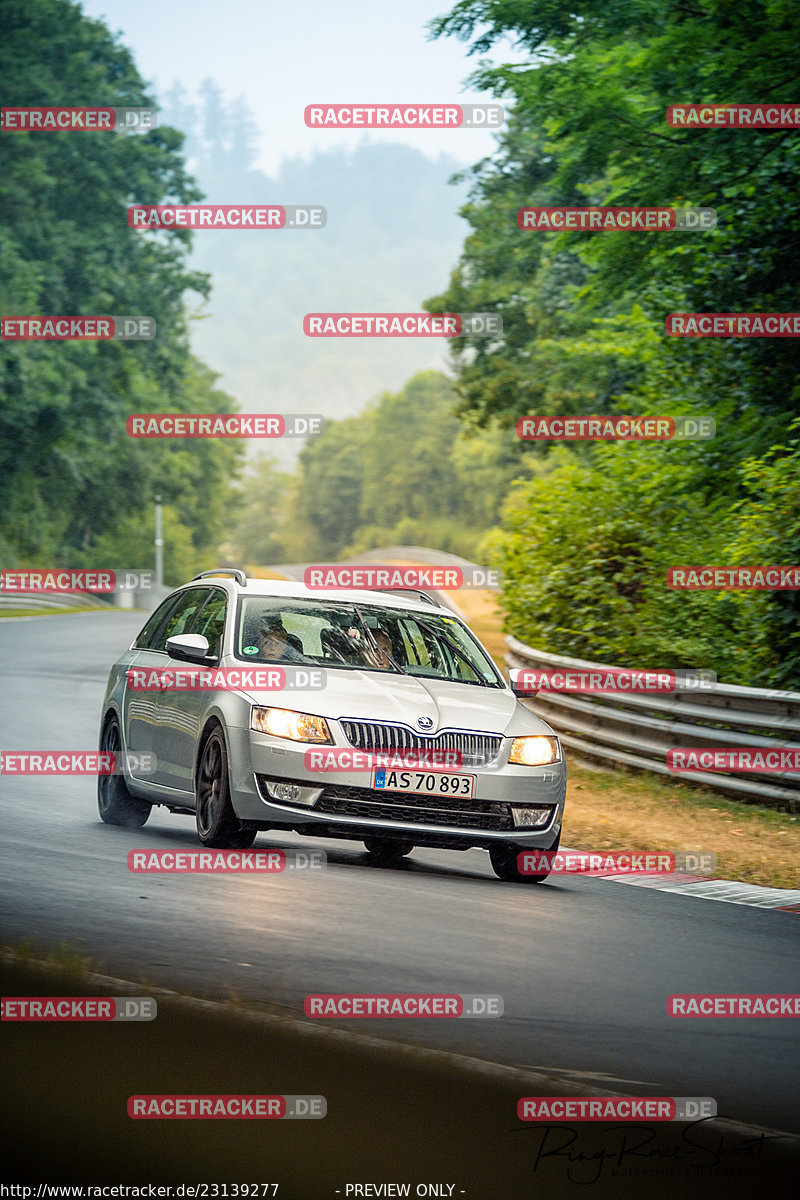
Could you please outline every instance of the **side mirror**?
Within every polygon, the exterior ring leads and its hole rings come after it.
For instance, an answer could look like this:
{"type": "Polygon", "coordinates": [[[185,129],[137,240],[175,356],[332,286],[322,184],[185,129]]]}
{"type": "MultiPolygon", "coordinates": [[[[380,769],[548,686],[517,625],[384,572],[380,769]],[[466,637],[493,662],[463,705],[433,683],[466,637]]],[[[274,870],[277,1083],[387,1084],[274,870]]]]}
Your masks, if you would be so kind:
{"type": "Polygon", "coordinates": [[[193,634],[171,636],[167,639],[166,646],[167,653],[174,659],[195,663],[204,663],[208,660],[209,642],[205,636],[193,634]]]}
{"type": "Polygon", "coordinates": [[[536,678],[536,672],[528,668],[519,669],[515,668],[509,670],[509,685],[513,693],[519,697],[532,697],[537,695],[541,689],[536,678]]]}

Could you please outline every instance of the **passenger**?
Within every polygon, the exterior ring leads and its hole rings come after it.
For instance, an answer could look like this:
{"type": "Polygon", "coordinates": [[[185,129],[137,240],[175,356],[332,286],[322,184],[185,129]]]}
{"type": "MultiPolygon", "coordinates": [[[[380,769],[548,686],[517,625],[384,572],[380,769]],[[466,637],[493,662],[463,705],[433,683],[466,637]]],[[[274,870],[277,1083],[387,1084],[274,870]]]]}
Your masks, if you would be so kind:
{"type": "Polygon", "coordinates": [[[294,639],[286,630],[279,615],[269,615],[262,620],[259,638],[259,658],[273,662],[305,662],[305,657],[293,642],[300,639],[294,639]]]}

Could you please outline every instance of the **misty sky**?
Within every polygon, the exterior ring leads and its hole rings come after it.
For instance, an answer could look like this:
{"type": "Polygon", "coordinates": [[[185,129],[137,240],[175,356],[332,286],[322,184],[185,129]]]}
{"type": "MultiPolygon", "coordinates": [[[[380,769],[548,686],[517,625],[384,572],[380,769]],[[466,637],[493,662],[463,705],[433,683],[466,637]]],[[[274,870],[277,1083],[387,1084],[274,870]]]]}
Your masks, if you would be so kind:
{"type": "MultiPolygon", "coordinates": [[[[492,100],[490,94],[461,89],[466,78],[478,64],[478,56],[467,57],[467,46],[453,38],[428,40],[425,23],[453,7],[445,0],[339,0],[308,0],[295,4],[265,0],[170,0],[83,0],[86,15],[103,19],[133,53],[139,72],[162,93],[177,79],[191,92],[207,75],[214,78],[229,100],[243,95],[261,131],[261,152],[257,165],[273,175],[282,157],[340,144],[352,146],[362,139],[399,140],[435,157],[442,151],[467,164],[493,152],[492,134],[466,130],[316,131],[304,127],[304,106],[318,102],[428,102],[492,100]]],[[[505,40],[492,55],[498,62],[523,59],[505,40]]]]}
{"type": "MultiPolygon", "coordinates": [[[[292,251],[292,243],[270,245],[261,233],[209,231],[197,238],[190,263],[211,275],[213,291],[207,311],[211,319],[192,323],[192,350],[220,375],[220,384],[246,412],[320,412],[327,418],[353,415],[384,390],[398,390],[417,370],[447,368],[447,346],[432,339],[307,339],[302,330],[303,313],[320,308],[319,290],[326,289],[330,311],[416,311],[424,299],[445,287],[468,227],[455,214],[464,197],[447,185],[454,166],[469,166],[496,151],[494,135],[466,129],[392,130],[311,130],[304,125],[304,109],[308,104],[354,102],[497,102],[493,95],[464,89],[464,82],[480,63],[457,38],[430,40],[425,25],[451,8],[454,0],[310,0],[295,4],[264,0],[135,0],[82,0],[85,14],[102,20],[132,54],[138,70],[162,104],[176,80],[196,103],[199,84],[210,76],[221,90],[225,108],[241,96],[258,129],[260,154],[254,165],[274,179],[283,159],[331,149],[355,149],[364,143],[401,143],[441,163],[441,199],[435,201],[435,185],[426,179],[425,204],[435,203],[437,238],[412,237],[403,213],[387,222],[382,240],[370,228],[363,247],[352,237],[347,257],[337,256],[333,233],[343,213],[321,184],[319,195],[294,198],[331,205],[329,234],[320,236],[319,270],[299,267],[303,284],[277,265],[292,251]],[[245,238],[254,238],[253,253],[244,264],[235,256],[245,238]],[[281,295],[280,313],[271,309],[277,289],[281,295]],[[339,290],[329,295],[331,279],[339,290]]],[[[363,164],[354,169],[353,186],[396,211],[382,191],[386,168],[379,162],[377,180],[363,164]]],[[[504,39],[491,54],[492,61],[522,61],[528,58],[504,39]]],[[[221,182],[198,177],[206,195],[218,202],[233,202],[234,196],[210,194],[221,182]]],[[[414,207],[408,179],[400,177],[393,195],[414,207]]],[[[276,451],[281,461],[294,459],[301,443],[286,441],[276,451]]],[[[421,187],[425,172],[411,172],[421,187]]]]}

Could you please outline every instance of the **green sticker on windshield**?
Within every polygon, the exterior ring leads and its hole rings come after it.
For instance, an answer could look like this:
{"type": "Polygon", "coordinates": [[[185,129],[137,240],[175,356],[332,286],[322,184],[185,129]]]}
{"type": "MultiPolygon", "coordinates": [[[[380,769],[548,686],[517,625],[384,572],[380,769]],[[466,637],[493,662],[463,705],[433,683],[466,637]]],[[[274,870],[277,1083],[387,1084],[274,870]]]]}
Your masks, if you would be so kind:
{"type": "Polygon", "coordinates": [[[247,655],[254,655],[258,653],[258,646],[248,646],[243,648],[243,653],[247,655]]]}

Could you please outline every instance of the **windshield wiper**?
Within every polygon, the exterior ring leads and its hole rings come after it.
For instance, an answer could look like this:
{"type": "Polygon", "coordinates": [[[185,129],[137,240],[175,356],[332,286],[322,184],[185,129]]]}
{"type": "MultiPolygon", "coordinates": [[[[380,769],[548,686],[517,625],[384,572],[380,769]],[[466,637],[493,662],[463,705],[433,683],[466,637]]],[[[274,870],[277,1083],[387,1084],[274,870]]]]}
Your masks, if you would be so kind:
{"type": "Polygon", "coordinates": [[[477,682],[482,686],[487,686],[491,687],[498,686],[495,682],[489,680],[479,674],[474,663],[468,657],[455,642],[450,640],[446,635],[438,630],[432,631],[434,637],[441,640],[445,644],[466,663],[469,668],[476,676],[476,680],[465,680],[456,678],[452,681],[459,682],[477,682]]]}
{"type": "Polygon", "coordinates": [[[365,620],[358,606],[354,605],[353,607],[361,625],[366,634],[368,643],[375,654],[378,663],[383,655],[398,673],[406,674],[388,651],[382,650],[365,620]]]}

